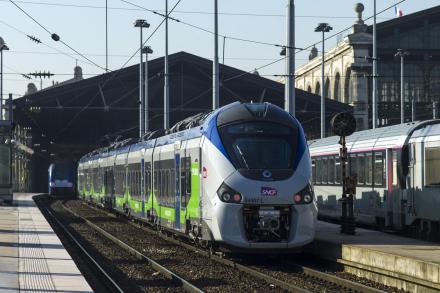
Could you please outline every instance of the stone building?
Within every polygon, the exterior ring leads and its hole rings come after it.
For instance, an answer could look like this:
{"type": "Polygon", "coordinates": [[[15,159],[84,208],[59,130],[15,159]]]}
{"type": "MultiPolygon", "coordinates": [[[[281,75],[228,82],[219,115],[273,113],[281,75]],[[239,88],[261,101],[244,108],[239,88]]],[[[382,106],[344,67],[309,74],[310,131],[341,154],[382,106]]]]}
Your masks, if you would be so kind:
{"type": "MultiPolygon", "coordinates": [[[[383,22],[377,24],[377,42],[378,66],[377,89],[378,111],[378,126],[400,123],[400,58],[395,57],[397,50],[401,48],[410,54],[405,58],[404,71],[405,121],[410,121],[413,108],[416,120],[432,119],[433,108],[440,97],[440,5],[432,8],[383,22]]],[[[349,34],[333,48],[326,49],[325,58],[325,89],[326,97],[353,105],[359,129],[364,129],[371,127],[372,75],[372,27],[365,24],[363,18],[364,6],[359,2],[355,7],[357,19],[349,34]]],[[[296,69],[296,87],[312,93],[320,94],[321,72],[321,56],[318,57],[318,50],[314,47],[311,51],[308,62],[296,69]]]]}

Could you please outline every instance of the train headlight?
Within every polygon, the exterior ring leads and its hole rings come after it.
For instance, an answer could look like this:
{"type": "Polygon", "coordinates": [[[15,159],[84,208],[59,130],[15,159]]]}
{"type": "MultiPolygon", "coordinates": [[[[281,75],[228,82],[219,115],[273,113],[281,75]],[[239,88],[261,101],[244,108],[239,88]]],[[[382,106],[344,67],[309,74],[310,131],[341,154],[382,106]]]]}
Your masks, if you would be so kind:
{"type": "Polygon", "coordinates": [[[221,196],[222,201],[227,202],[229,202],[231,198],[231,196],[228,192],[224,192],[221,196]]]}
{"type": "Polygon", "coordinates": [[[313,202],[313,190],[311,185],[309,184],[307,184],[307,186],[301,190],[301,191],[294,195],[293,199],[296,204],[311,204],[309,203],[313,202]]]}
{"type": "Polygon", "coordinates": [[[309,194],[305,194],[303,198],[305,203],[311,203],[313,199],[313,197],[309,194]]]}
{"type": "Polygon", "coordinates": [[[234,190],[227,185],[223,183],[220,187],[217,192],[217,194],[222,202],[231,203],[241,203],[242,199],[242,195],[238,192],[234,190]]]}

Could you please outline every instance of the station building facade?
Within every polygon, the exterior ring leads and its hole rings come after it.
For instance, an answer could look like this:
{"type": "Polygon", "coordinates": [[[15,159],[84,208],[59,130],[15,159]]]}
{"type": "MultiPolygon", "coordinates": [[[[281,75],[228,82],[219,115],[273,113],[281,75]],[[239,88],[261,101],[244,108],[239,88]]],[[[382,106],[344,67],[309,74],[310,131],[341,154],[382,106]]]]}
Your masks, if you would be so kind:
{"type": "MultiPolygon", "coordinates": [[[[432,8],[383,22],[377,24],[377,45],[378,65],[377,88],[378,114],[378,125],[382,126],[400,123],[400,110],[401,66],[400,57],[395,56],[398,49],[402,49],[409,54],[404,59],[404,73],[405,121],[411,121],[414,107],[415,120],[432,119],[440,98],[440,5],[432,8]]],[[[350,32],[334,47],[327,49],[324,58],[325,76],[324,90],[327,97],[353,106],[359,129],[366,129],[372,125],[372,46],[373,42],[372,27],[365,24],[363,17],[364,6],[358,2],[355,8],[357,19],[350,32]]],[[[318,49],[313,47],[309,56],[309,61],[296,69],[296,87],[303,90],[320,95],[321,87],[321,65],[322,55],[318,53],[318,49]]]]}

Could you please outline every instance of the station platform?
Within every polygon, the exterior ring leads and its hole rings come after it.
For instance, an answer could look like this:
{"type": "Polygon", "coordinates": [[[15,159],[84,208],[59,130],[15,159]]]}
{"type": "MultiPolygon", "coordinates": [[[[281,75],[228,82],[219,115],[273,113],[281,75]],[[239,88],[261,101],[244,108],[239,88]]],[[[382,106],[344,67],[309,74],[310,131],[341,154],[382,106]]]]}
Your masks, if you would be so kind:
{"type": "Polygon", "coordinates": [[[324,258],[344,264],[347,272],[394,287],[410,292],[440,292],[440,244],[422,241],[371,230],[357,228],[355,236],[340,234],[340,225],[318,221],[315,241],[307,247],[306,251],[319,257],[324,258]]]}
{"type": "Polygon", "coordinates": [[[35,194],[14,194],[14,206],[0,206],[0,292],[76,292],[80,293],[93,292],[90,287],[53,230],[32,199],[35,194]]]}

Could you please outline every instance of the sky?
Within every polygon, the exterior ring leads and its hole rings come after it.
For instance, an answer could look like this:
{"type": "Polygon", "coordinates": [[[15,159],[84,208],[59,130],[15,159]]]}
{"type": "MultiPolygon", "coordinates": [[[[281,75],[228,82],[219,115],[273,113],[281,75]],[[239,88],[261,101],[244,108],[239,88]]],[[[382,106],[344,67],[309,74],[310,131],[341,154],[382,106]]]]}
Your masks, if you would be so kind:
{"type": "MultiPolygon", "coordinates": [[[[49,33],[33,21],[21,11],[9,0],[0,0],[0,35],[11,50],[4,52],[4,94],[13,93],[15,98],[24,95],[28,82],[34,82],[39,88],[40,80],[29,80],[20,75],[48,70],[55,75],[50,79],[43,79],[43,87],[51,85],[53,80],[59,82],[73,77],[73,69],[77,62],[82,67],[85,78],[104,73],[106,64],[105,52],[105,0],[12,0],[49,31],[57,34],[68,46],[52,40],[49,33]],[[43,42],[38,44],[30,40],[26,35],[32,35],[43,42]],[[74,52],[71,48],[90,59],[96,66],[74,52]]],[[[219,0],[219,33],[226,37],[223,51],[223,37],[219,39],[220,51],[220,63],[225,55],[224,64],[248,71],[259,68],[280,58],[279,53],[281,49],[277,45],[285,44],[286,24],[286,8],[287,0],[219,0]],[[269,45],[233,40],[228,37],[239,38],[271,44],[269,45]]],[[[133,24],[136,19],[146,19],[151,25],[144,33],[144,40],[159,26],[164,17],[134,6],[139,6],[161,13],[165,8],[165,0],[108,0],[108,28],[109,70],[116,70],[139,62],[139,55],[129,59],[139,47],[139,28],[134,28],[133,24]]],[[[213,0],[169,0],[170,9],[177,5],[171,16],[182,22],[169,21],[169,54],[184,51],[207,58],[213,58],[213,35],[208,32],[183,24],[185,22],[209,31],[213,30],[213,0]]],[[[334,28],[330,35],[336,35],[325,43],[330,48],[336,44],[339,34],[342,38],[350,32],[343,30],[351,26],[357,18],[353,8],[358,1],[346,0],[295,0],[296,24],[296,47],[305,48],[319,41],[322,35],[313,31],[318,23],[327,22],[334,28]]],[[[377,0],[377,8],[378,12],[397,3],[405,15],[439,5],[440,0],[377,0]]],[[[164,55],[164,24],[149,39],[148,44],[154,51],[150,58],[154,59],[164,55]]],[[[284,71],[284,62],[278,62],[258,70],[260,74],[276,80],[284,71]]],[[[373,13],[373,0],[364,0],[364,18],[370,17],[373,13]]],[[[394,8],[378,15],[378,22],[389,20],[395,17],[394,8]]],[[[296,66],[306,63],[309,50],[296,53],[296,66]]]]}

